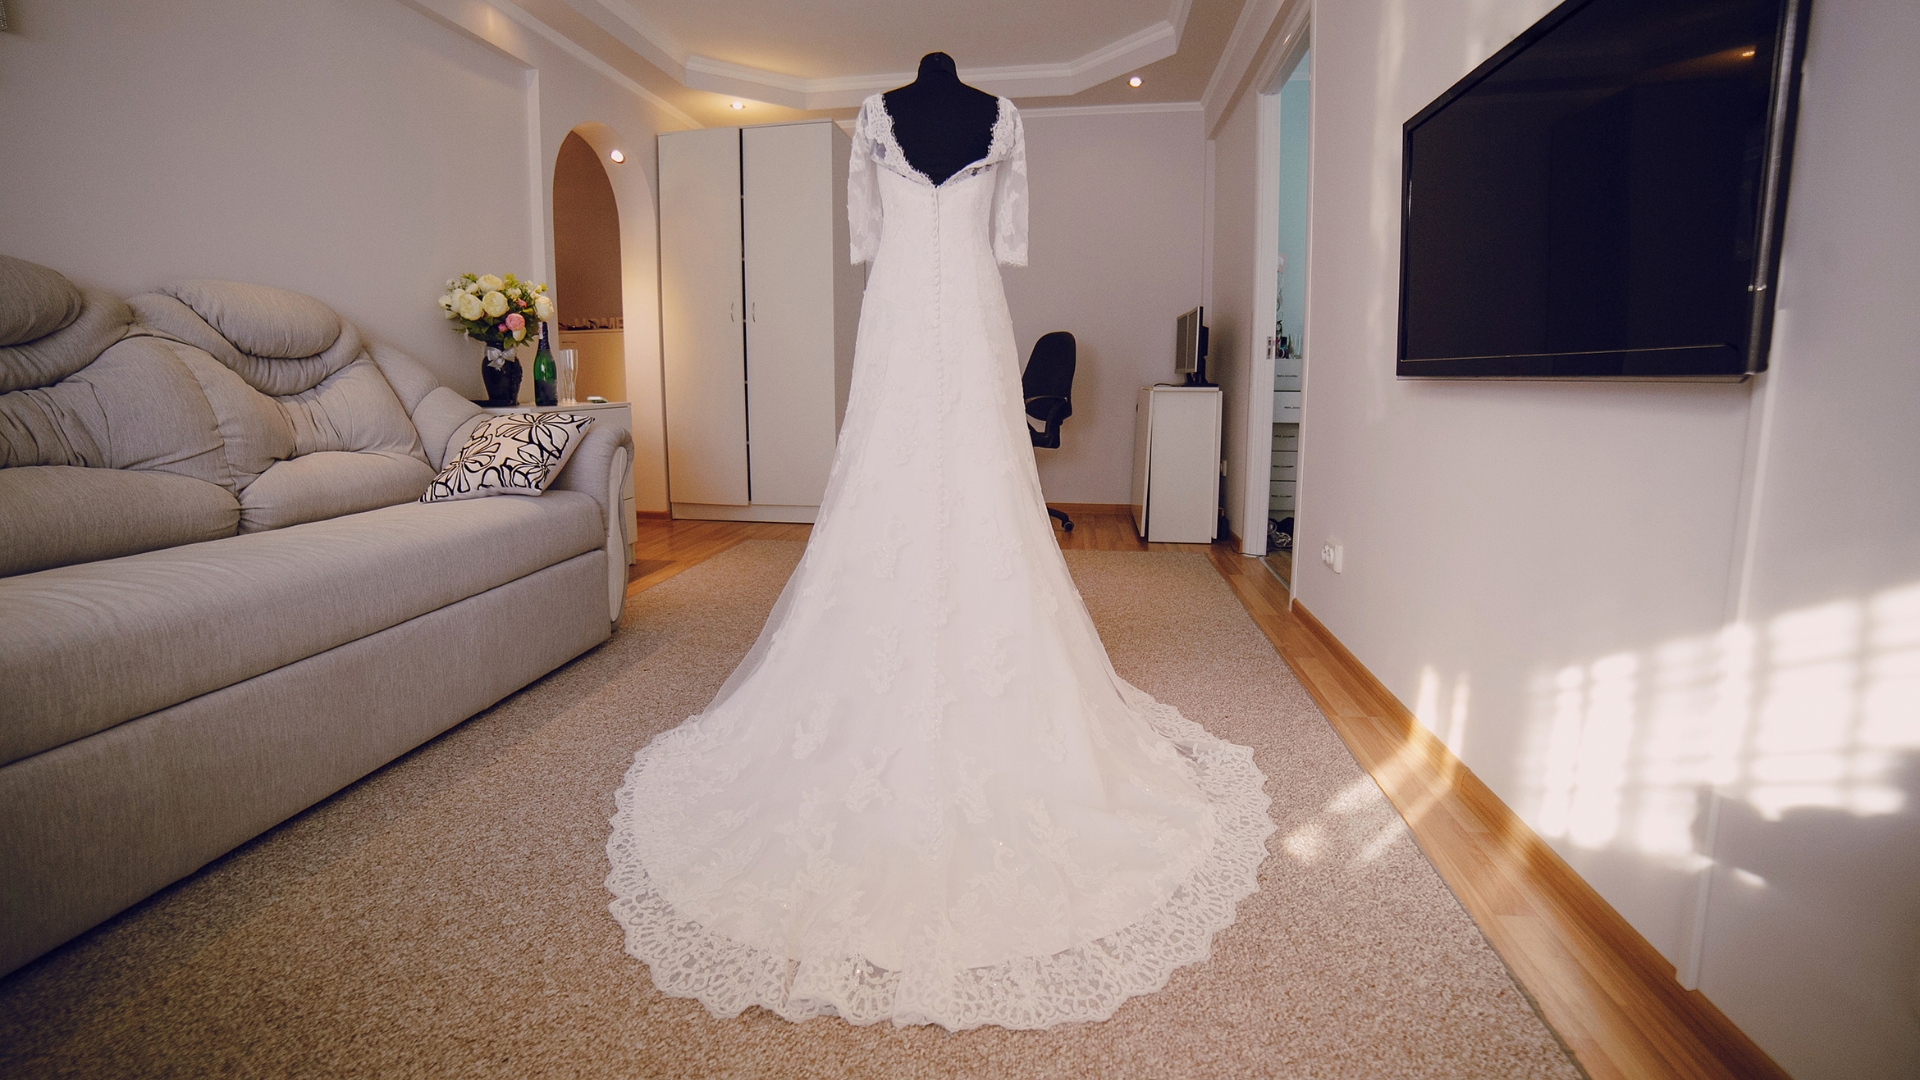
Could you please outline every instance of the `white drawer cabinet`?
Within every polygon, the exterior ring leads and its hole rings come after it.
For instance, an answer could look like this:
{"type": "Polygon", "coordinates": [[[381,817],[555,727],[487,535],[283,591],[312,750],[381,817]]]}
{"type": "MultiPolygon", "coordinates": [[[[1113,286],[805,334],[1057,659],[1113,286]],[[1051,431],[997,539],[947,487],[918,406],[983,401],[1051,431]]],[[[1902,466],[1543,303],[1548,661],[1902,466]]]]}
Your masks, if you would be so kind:
{"type": "Polygon", "coordinates": [[[1137,531],[1149,542],[1208,543],[1214,541],[1218,525],[1222,396],[1219,387],[1155,386],[1140,389],[1136,402],[1134,471],[1131,504],[1137,531]]]}

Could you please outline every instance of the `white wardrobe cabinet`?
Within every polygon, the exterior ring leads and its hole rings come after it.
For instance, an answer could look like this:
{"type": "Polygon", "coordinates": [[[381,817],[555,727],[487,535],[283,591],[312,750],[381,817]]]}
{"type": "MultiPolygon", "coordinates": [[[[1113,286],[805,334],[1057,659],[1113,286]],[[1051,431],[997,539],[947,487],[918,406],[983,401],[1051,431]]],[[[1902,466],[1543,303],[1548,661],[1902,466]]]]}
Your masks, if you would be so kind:
{"type": "Polygon", "coordinates": [[[822,499],[847,394],[863,280],[862,270],[849,264],[845,206],[849,139],[834,123],[824,121],[759,127],[692,130],[659,136],[662,340],[670,499],[674,517],[812,522],[822,499]]]}

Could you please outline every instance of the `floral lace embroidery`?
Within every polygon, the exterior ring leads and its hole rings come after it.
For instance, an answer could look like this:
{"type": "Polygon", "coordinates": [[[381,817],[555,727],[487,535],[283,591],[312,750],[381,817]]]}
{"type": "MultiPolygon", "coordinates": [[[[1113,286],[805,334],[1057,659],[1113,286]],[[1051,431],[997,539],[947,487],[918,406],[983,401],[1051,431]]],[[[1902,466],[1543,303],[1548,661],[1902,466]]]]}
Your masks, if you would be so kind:
{"type": "Polygon", "coordinates": [[[850,810],[857,812],[863,811],[871,804],[877,802],[884,804],[893,801],[893,792],[879,779],[898,750],[894,749],[877,749],[872,752],[870,763],[863,763],[858,766],[854,779],[849,786],[843,799],[844,805],[850,810]]]}
{"type": "MultiPolygon", "coordinates": [[[[919,957],[909,969],[890,969],[852,952],[795,959],[715,932],[676,913],[638,859],[641,803],[631,779],[657,766],[662,739],[643,749],[619,794],[608,851],[614,865],[606,883],[616,897],[609,909],[624,929],[627,952],[649,964],[657,988],[672,996],[697,998],[717,1017],[731,1017],[756,1004],[792,1021],[833,1014],[860,1025],[889,1019],[898,1024],[935,1023],[954,1031],[990,1024],[1013,1028],[1044,1028],[1067,1022],[1104,1020],[1127,999],[1159,990],[1177,968],[1207,958],[1214,934],[1232,923],[1237,902],[1254,891],[1272,824],[1261,775],[1248,749],[1218,740],[1168,706],[1141,695],[1145,717],[1157,733],[1192,747],[1196,781],[1212,812],[1215,833],[1204,851],[1176,866],[1180,876],[1164,901],[1137,919],[1090,940],[1064,943],[1048,951],[981,966],[967,966],[946,941],[909,942],[907,954],[919,957]]],[[[996,892],[1017,898],[1024,890],[1020,868],[1000,859],[955,908],[954,921],[962,924],[996,892]]],[[[954,829],[944,814],[930,813],[915,832],[912,844],[925,865],[935,866],[954,829]]],[[[811,858],[809,884],[833,873],[830,833],[796,826],[788,831],[811,858]]],[[[812,923],[835,928],[820,940],[858,941],[866,925],[858,914],[844,910],[812,923]]],[[[798,883],[777,900],[799,902],[798,883]]]]}
{"type": "Polygon", "coordinates": [[[828,723],[835,701],[833,694],[816,694],[811,708],[800,722],[795,724],[794,741],[791,752],[794,759],[803,760],[807,758],[823,744],[828,734],[828,723]]]}
{"type": "Polygon", "coordinates": [[[854,124],[848,186],[851,261],[856,264],[873,261],[884,233],[884,213],[875,169],[884,168],[937,191],[990,169],[995,172],[991,248],[998,263],[1020,267],[1028,265],[1028,186],[1023,124],[1018,111],[1007,98],[999,98],[988,154],[937,185],[910,163],[899,147],[882,94],[874,94],[863,103],[854,124]]]}

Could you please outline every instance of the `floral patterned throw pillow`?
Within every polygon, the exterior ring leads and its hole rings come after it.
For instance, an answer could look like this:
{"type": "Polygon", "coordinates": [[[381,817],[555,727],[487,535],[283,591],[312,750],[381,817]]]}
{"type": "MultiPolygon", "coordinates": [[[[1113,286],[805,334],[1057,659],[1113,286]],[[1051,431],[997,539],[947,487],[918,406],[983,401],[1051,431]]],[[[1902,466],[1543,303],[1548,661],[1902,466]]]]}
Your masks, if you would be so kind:
{"type": "Polygon", "coordinates": [[[528,413],[489,416],[478,424],[459,453],[438,473],[420,500],[424,502],[461,500],[500,494],[541,495],[558,475],[593,422],[592,416],[567,413],[528,413]]]}

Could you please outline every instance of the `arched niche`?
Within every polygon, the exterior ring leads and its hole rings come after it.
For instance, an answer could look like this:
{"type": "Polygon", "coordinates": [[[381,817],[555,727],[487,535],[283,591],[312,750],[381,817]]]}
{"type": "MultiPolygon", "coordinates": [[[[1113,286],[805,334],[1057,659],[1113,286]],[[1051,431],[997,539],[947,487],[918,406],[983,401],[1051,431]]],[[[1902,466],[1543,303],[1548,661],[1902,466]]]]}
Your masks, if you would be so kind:
{"type": "Polygon", "coordinates": [[[561,143],[553,169],[554,292],[560,303],[557,314],[563,341],[578,352],[576,384],[579,399],[599,395],[611,401],[628,401],[623,343],[624,333],[620,215],[611,181],[597,151],[576,132],[570,132],[561,143]]]}
{"type": "MultiPolygon", "coordinates": [[[[639,145],[602,122],[576,124],[569,133],[591,148],[612,192],[618,219],[623,368],[622,395],[631,405],[635,448],[634,471],[636,503],[642,512],[667,510],[664,416],[661,388],[658,316],[658,264],[655,196],[643,161],[652,158],[652,138],[639,145]],[[616,164],[610,155],[618,149],[626,160],[616,164]]],[[[552,164],[555,262],[559,266],[561,200],[566,197],[560,185],[559,169],[569,141],[564,138],[552,164]]],[[[565,319],[569,301],[556,272],[555,302],[565,319]]],[[[609,400],[622,400],[611,393],[609,400]]]]}

